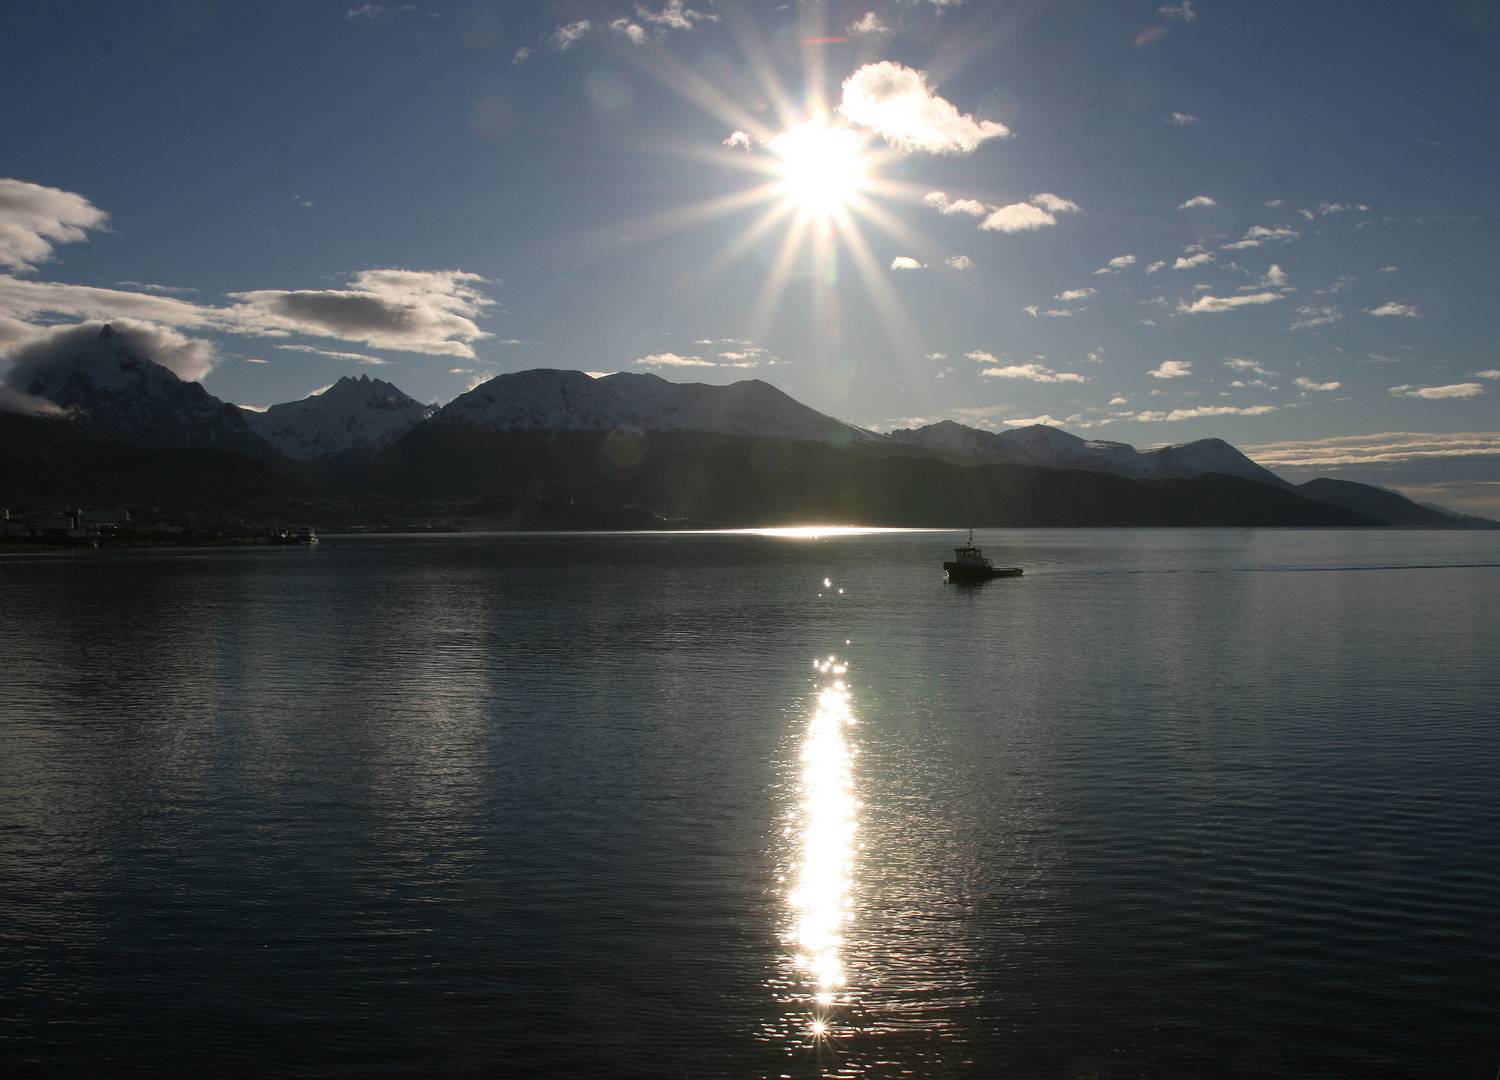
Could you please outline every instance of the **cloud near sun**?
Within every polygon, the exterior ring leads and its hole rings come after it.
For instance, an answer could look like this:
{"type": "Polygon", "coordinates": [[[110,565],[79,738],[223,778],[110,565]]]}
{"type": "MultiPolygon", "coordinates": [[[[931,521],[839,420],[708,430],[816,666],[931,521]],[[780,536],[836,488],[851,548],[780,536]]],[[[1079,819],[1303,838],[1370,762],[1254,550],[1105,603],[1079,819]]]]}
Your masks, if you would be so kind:
{"type": "Polygon", "coordinates": [[[987,139],[1011,137],[1006,125],[961,114],[953,104],[934,93],[927,84],[925,73],[887,60],[859,67],[842,85],[843,97],[838,109],[851,123],[876,131],[897,153],[908,154],[919,152],[942,155],[973,153],[987,139]]]}

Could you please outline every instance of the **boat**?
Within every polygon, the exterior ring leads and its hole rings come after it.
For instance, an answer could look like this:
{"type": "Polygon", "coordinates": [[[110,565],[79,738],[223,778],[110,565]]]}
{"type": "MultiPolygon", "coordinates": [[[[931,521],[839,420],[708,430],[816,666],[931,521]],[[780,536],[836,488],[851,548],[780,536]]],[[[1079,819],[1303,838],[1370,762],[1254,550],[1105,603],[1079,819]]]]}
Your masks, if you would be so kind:
{"type": "Polygon", "coordinates": [[[294,542],[298,544],[316,544],[320,541],[311,527],[304,526],[297,529],[294,539],[294,542]]]}
{"type": "Polygon", "coordinates": [[[997,577],[1018,577],[1023,575],[1023,569],[1016,567],[996,567],[973,543],[972,528],[965,544],[955,548],[955,559],[942,563],[949,581],[956,583],[970,583],[984,581],[997,577]]]}

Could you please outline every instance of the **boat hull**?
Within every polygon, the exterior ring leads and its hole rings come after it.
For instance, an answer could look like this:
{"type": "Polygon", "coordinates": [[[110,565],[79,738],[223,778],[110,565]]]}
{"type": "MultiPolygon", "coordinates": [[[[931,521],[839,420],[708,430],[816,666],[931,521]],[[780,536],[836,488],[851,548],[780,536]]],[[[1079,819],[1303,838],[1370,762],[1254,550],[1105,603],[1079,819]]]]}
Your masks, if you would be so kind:
{"type": "Polygon", "coordinates": [[[996,577],[1021,577],[1024,571],[1020,568],[984,566],[949,561],[942,563],[950,581],[966,583],[986,581],[996,577]]]}

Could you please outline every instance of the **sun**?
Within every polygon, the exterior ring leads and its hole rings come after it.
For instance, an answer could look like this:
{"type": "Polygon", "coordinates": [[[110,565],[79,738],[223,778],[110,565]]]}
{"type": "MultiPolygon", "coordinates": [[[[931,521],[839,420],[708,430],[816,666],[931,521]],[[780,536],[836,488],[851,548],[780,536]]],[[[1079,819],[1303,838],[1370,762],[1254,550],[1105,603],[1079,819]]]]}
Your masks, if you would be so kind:
{"type": "Polygon", "coordinates": [[[852,129],[830,127],[809,121],[804,121],[771,138],[766,146],[781,158],[777,171],[782,175],[782,188],[788,199],[803,211],[818,216],[825,216],[847,205],[868,183],[868,161],[863,152],[861,136],[852,129]]]}

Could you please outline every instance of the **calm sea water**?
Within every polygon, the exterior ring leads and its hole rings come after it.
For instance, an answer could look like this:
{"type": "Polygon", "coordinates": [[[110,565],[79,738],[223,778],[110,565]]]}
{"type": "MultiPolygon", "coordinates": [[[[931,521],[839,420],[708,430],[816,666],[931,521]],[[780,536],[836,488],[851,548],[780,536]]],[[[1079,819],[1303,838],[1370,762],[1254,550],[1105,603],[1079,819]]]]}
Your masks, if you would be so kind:
{"type": "Polygon", "coordinates": [[[0,558],[0,1068],[7,1076],[588,1077],[1494,1077],[1500,1053],[1500,534],[1447,532],[1179,530],[982,532],[975,540],[1028,576],[969,588],[944,585],[938,566],[955,534],[344,537],[313,548],[89,552],[0,558]]]}

